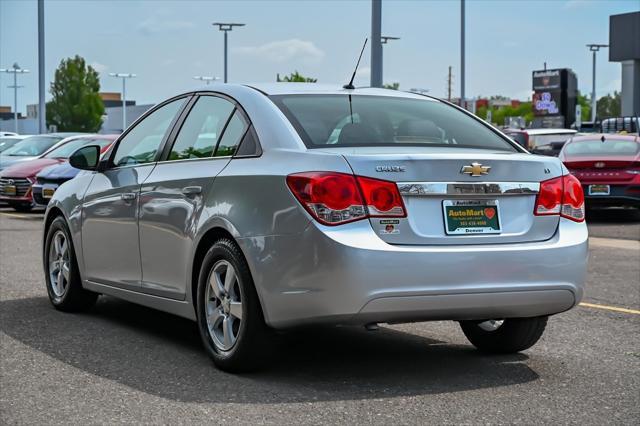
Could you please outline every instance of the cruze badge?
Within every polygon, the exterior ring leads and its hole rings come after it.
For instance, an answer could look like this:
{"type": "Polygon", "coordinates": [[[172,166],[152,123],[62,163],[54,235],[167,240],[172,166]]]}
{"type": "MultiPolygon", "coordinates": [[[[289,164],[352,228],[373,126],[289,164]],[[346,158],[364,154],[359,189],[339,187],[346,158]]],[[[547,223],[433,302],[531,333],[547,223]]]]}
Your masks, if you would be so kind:
{"type": "Polygon", "coordinates": [[[475,162],[468,166],[463,166],[460,173],[471,175],[472,177],[476,177],[488,174],[491,168],[490,166],[483,166],[482,164],[475,162]]]}
{"type": "Polygon", "coordinates": [[[393,165],[389,166],[384,166],[380,165],[375,167],[376,172],[405,172],[406,170],[405,166],[397,166],[393,165]]]}

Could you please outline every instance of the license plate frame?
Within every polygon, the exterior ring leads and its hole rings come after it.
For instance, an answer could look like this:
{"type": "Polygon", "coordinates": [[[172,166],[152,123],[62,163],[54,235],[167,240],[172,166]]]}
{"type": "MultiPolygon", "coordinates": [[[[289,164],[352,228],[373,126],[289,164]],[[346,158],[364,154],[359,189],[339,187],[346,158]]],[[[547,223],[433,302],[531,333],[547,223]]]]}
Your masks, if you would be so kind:
{"type": "Polygon", "coordinates": [[[17,194],[17,187],[14,185],[6,185],[3,187],[3,191],[2,194],[6,196],[16,196],[17,194]]]}
{"type": "Polygon", "coordinates": [[[498,234],[502,233],[499,201],[495,199],[488,200],[485,199],[481,200],[443,200],[442,204],[443,210],[444,226],[446,235],[477,235],[498,234]]]}
{"type": "Polygon", "coordinates": [[[606,184],[590,184],[588,188],[588,195],[593,196],[605,196],[610,195],[610,185],[606,184]],[[597,188],[601,188],[604,190],[593,192],[595,186],[596,190],[597,188]]]}

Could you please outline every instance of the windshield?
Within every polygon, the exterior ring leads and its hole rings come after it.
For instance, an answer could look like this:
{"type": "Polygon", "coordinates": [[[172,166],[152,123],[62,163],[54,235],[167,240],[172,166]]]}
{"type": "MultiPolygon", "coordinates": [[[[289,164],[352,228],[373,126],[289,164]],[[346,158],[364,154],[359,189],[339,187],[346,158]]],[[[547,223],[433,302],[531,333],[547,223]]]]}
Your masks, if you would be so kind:
{"type": "Polygon", "coordinates": [[[45,155],[45,158],[61,158],[66,159],[70,157],[76,150],[83,146],[88,145],[96,145],[100,146],[101,150],[112,142],[111,140],[101,139],[79,138],[81,139],[75,139],[51,151],[45,155]]]}
{"type": "Polygon", "coordinates": [[[33,136],[24,139],[2,153],[3,155],[12,156],[39,156],[50,148],[62,139],[58,137],[44,136],[33,136]]]}
{"type": "Polygon", "coordinates": [[[291,122],[308,148],[368,146],[438,146],[516,151],[512,145],[480,122],[448,105],[435,100],[363,95],[280,95],[271,97],[291,122]]]}
{"type": "Polygon", "coordinates": [[[21,139],[10,137],[6,138],[0,138],[0,153],[15,145],[17,143],[21,141],[21,139]]]}
{"type": "Polygon", "coordinates": [[[572,142],[565,147],[565,155],[588,156],[596,156],[600,157],[605,156],[635,156],[640,150],[640,144],[634,141],[611,138],[607,138],[604,142],[599,138],[598,139],[588,140],[581,140],[572,142]]]}

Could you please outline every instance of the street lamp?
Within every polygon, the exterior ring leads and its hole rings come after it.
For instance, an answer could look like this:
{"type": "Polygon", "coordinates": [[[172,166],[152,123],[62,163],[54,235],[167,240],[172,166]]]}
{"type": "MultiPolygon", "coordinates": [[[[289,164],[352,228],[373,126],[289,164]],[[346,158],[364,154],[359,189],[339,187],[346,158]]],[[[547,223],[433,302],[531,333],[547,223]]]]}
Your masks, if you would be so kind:
{"type": "Polygon", "coordinates": [[[31,72],[26,69],[21,69],[17,63],[14,63],[11,69],[3,69],[5,68],[0,69],[0,72],[8,73],[14,75],[14,82],[13,86],[7,86],[14,89],[14,128],[15,133],[19,133],[18,128],[18,120],[17,97],[17,89],[25,86],[17,86],[17,74],[25,74],[31,72]]]}
{"type": "Polygon", "coordinates": [[[597,106],[596,93],[596,53],[602,48],[606,48],[610,46],[603,44],[588,44],[586,45],[593,54],[592,84],[592,104],[591,119],[594,124],[596,120],[596,110],[597,106]]]}
{"type": "MultiPolygon", "coordinates": [[[[399,37],[389,36],[381,36],[380,39],[382,45],[387,44],[389,40],[390,41],[398,40],[400,39],[399,37]]],[[[380,58],[381,68],[385,67],[384,66],[384,64],[383,55],[384,49],[380,49],[380,58]]],[[[381,69],[381,73],[382,75],[382,71],[381,69]]]]}
{"type": "Polygon", "coordinates": [[[122,108],[123,124],[122,131],[124,132],[127,126],[126,115],[126,78],[135,78],[137,74],[125,73],[109,73],[109,77],[110,76],[118,78],[122,78],[122,108]]]}
{"type": "Polygon", "coordinates": [[[227,61],[228,53],[227,55],[228,37],[227,32],[232,31],[233,27],[241,27],[246,25],[243,23],[213,23],[214,26],[218,26],[219,30],[224,32],[224,82],[227,83],[228,81],[228,73],[227,61]]]}
{"type": "Polygon", "coordinates": [[[210,82],[215,81],[220,79],[219,77],[207,76],[195,76],[192,78],[196,80],[205,81],[207,86],[208,84],[209,86],[210,82]]]}

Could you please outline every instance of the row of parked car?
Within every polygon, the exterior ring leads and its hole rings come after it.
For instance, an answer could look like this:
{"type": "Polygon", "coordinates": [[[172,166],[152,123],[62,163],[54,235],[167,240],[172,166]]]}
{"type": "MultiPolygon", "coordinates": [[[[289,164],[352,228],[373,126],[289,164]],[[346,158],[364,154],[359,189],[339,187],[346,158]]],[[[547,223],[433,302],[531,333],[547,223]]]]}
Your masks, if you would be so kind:
{"type": "MultiPolygon", "coordinates": [[[[558,156],[566,166],[582,183],[588,206],[621,206],[640,207],[640,140],[637,134],[627,135],[617,133],[596,133],[582,134],[570,129],[505,129],[505,133],[531,152],[538,154],[558,156]]],[[[38,205],[45,206],[60,185],[76,176],[80,172],[68,164],[68,157],[80,147],[88,145],[99,145],[104,154],[119,135],[53,133],[44,135],[26,136],[0,136],[0,200],[18,211],[28,211],[38,205]]]]}
{"type": "Polygon", "coordinates": [[[631,134],[624,131],[617,133],[584,133],[569,129],[504,129],[505,133],[532,153],[559,157],[570,172],[580,180],[584,190],[587,207],[602,206],[640,207],[640,139],[637,132],[631,134]]]}
{"type": "Polygon", "coordinates": [[[102,153],[106,151],[119,135],[80,134],[74,133],[53,133],[49,134],[26,136],[13,135],[0,137],[0,202],[4,202],[18,211],[28,211],[39,205],[45,206],[58,187],[78,174],[79,170],[70,166],[68,162],[69,157],[80,147],[88,145],[97,145],[101,147],[102,153]]]}

